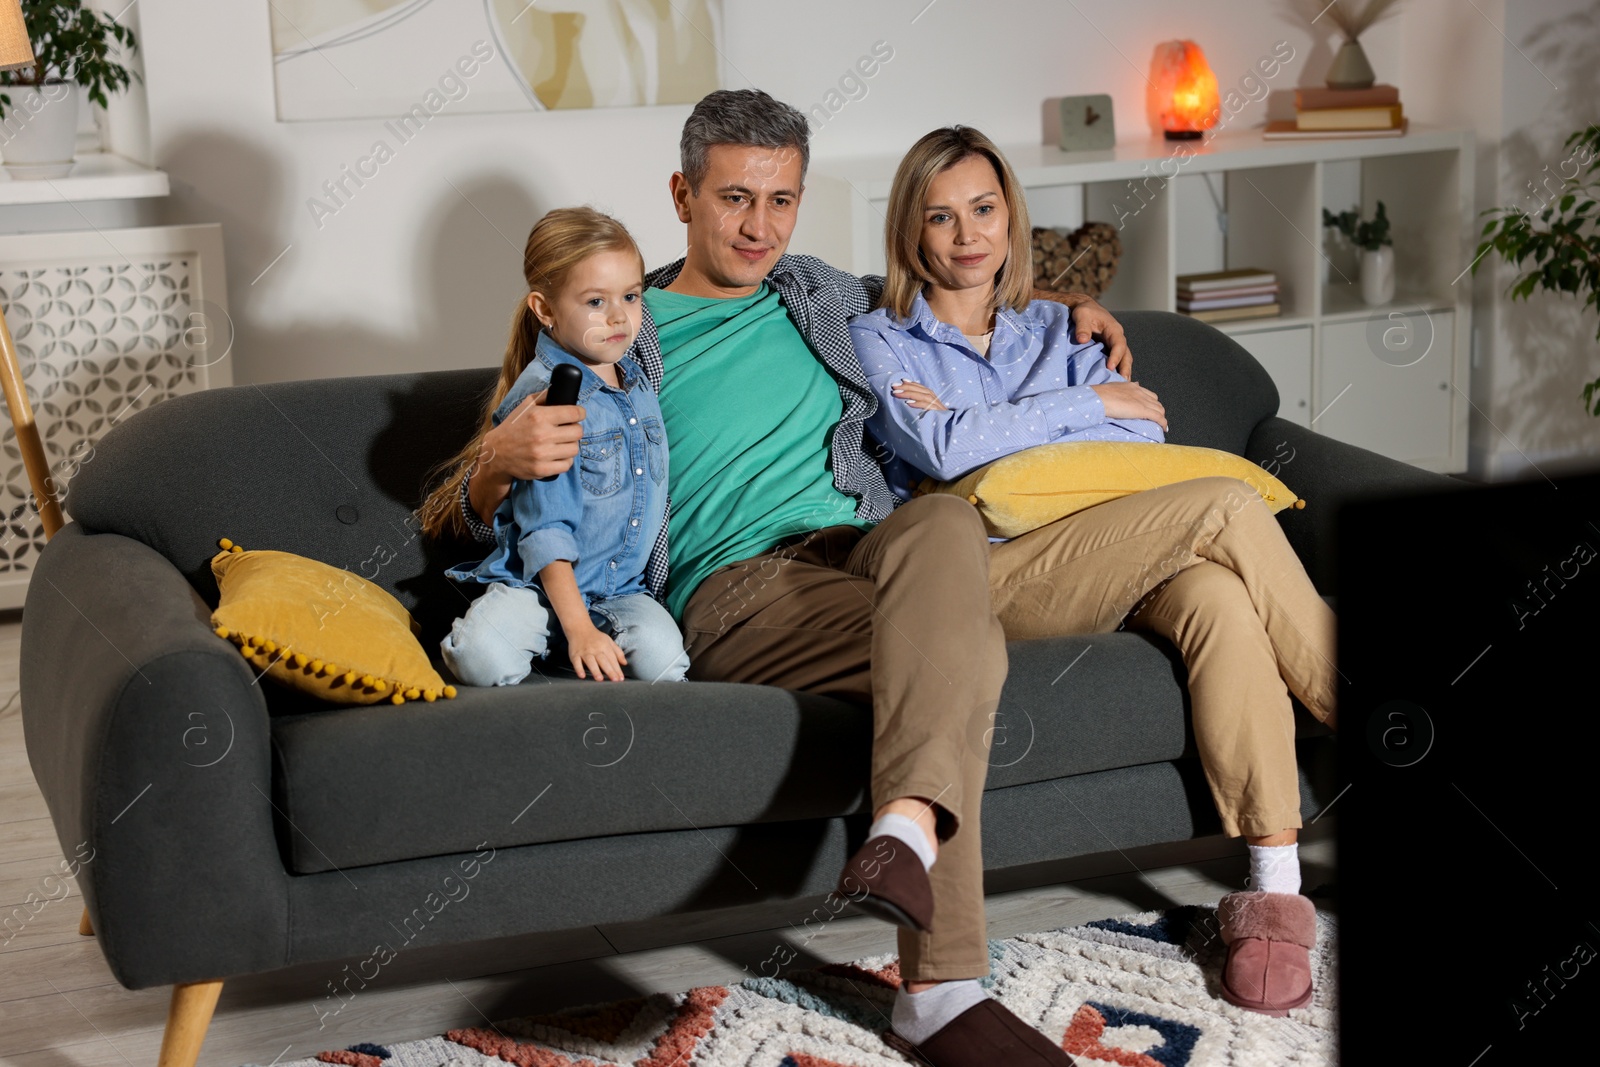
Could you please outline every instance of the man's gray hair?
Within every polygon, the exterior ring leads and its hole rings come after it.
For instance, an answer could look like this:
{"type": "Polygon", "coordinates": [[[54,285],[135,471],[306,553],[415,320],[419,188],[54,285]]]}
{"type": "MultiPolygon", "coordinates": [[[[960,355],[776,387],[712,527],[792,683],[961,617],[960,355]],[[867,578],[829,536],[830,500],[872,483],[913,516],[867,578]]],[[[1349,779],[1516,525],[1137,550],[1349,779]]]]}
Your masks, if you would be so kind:
{"type": "Polygon", "coordinates": [[[696,197],[709,166],[708,152],[711,146],[720,144],[775,148],[794,148],[800,155],[802,183],[809,160],[809,123],[800,111],[760,90],[718,90],[707,95],[697,103],[684,125],[680,145],[681,169],[696,197]]]}

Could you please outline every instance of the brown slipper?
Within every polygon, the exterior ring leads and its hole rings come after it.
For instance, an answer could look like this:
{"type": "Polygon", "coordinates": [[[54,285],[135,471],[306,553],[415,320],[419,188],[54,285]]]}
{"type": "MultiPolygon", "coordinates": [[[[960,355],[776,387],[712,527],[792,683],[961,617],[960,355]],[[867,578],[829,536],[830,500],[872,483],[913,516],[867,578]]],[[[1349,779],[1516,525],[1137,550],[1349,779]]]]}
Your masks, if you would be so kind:
{"type": "Polygon", "coordinates": [[[883,1034],[884,1042],[916,1063],[939,1067],[1075,1067],[1075,1059],[994,999],[987,998],[960,1014],[920,1045],[913,1045],[891,1029],[883,1034]]]}
{"type": "Polygon", "coordinates": [[[1311,1003],[1313,990],[1309,953],[1316,940],[1315,908],[1309,899],[1298,894],[1250,892],[1225,895],[1218,907],[1222,938],[1229,948],[1222,981],[1222,995],[1230,1004],[1278,1018],[1311,1003]]]}
{"type": "Polygon", "coordinates": [[[933,896],[927,872],[918,856],[903,842],[891,836],[880,835],[865,842],[846,864],[838,882],[837,893],[863,910],[896,925],[930,933],[933,917],[933,896]]]}

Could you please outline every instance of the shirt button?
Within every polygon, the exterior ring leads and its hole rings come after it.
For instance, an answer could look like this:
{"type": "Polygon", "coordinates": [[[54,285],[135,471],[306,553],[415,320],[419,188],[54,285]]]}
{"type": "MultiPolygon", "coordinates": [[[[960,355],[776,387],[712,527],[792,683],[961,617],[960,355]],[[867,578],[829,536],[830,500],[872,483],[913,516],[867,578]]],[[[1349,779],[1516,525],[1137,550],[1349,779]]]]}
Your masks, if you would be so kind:
{"type": "Polygon", "coordinates": [[[637,421],[636,418],[630,417],[629,422],[630,425],[634,425],[637,421]]]}
{"type": "Polygon", "coordinates": [[[611,561],[609,565],[611,569],[615,569],[617,565],[616,561],[611,561]]]}
{"type": "Polygon", "coordinates": [[[630,519],[630,525],[636,527],[640,524],[637,519],[630,519]]]}
{"type": "Polygon", "coordinates": [[[642,475],[642,468],[635,468],[633,472],[637,475],[642,475]]]}

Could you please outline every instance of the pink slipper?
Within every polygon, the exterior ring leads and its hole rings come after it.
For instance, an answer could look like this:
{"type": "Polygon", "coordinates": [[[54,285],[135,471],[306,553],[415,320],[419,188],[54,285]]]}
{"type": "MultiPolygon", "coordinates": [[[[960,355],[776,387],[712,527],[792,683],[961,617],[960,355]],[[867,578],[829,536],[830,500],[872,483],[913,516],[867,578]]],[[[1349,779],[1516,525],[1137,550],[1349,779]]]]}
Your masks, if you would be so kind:
{"type": "Polygon", "coordinates": [[[1243,892],[1226,895],[1218,904],[1222,940],[1229,946],[1222,982],[1222,995],[1228,1002],[1243,1008],[1279,1018],[1310,1003],[1313,995],[1309,950],[1316,944],[1315,910],[1310,900],[1302,895],[1264,892],[1243,892]]]}

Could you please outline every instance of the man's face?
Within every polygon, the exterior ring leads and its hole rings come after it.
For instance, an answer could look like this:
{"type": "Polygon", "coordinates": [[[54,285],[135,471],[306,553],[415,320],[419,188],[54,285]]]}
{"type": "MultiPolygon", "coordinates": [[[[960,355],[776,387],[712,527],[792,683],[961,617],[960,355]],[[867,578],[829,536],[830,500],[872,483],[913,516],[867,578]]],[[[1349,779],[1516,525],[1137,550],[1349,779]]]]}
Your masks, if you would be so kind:
{"type": "Polygon", "coordinates": [[[680,172],[673,175],[672,192],[679,217],[688,227],[687,271],[694,271],[708,286],[735,296],[753,289],[763,280],[787,247],[795,224],[802,191],[802,166],[798,150],[718,144],[708,150],[708,169],[696,195],[680,172]]]}

